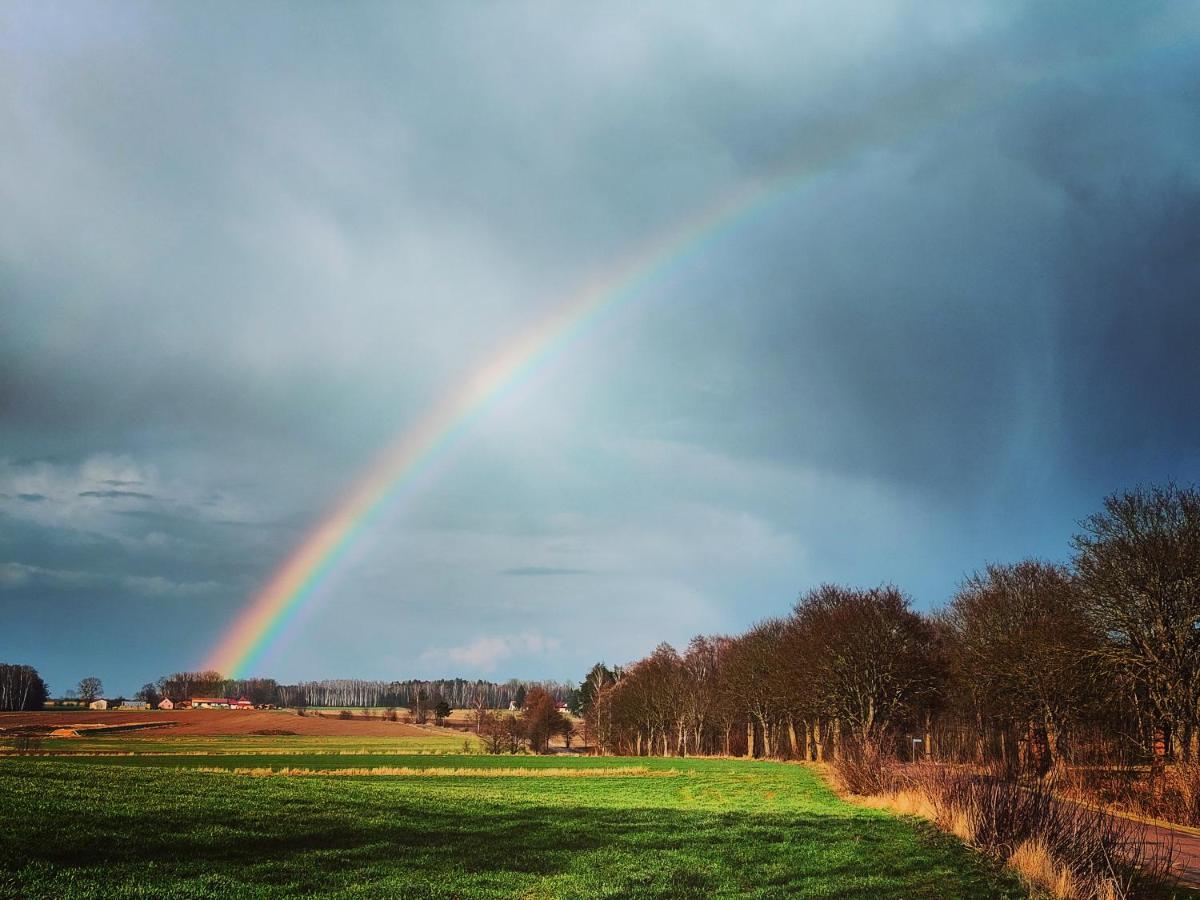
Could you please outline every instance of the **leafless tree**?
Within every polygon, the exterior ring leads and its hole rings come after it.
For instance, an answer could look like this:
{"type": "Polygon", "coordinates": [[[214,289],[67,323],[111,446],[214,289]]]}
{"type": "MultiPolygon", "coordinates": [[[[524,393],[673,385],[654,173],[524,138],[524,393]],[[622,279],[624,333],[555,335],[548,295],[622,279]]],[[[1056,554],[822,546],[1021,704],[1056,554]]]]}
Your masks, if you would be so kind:
{"type": "Polygon", "coordinates": [[[1079,719],[1095,693],[1097,668],[1096,655],[1102,638],[1087,615],[1082,596],[1065,567],[1036,561],[1026,561],[1011,566],[992,565],[966,580],[946,611],[956,687],[962,695],[970,697],[981,738],[987,725],[994,724],[1003,731],[1002,752],[1011,753],[1011,737],[1022,730],[1031,760],[1042,775],[1047,773],[1059,756],[1059,736],[1079,719]]]}
{"type": "Polygon", "coordinates": [[[1081,522],[1082,531],[1074,539],[1076,573],[1097,628],[1109,637],[1103,650],[1108,660],[1137,690],[1146,710],[1155,748],[1155,765],[1160,768],[1172,744],[1179,743],[1185,755],[1195,753],[1197,717],[1200,707],[1200,491],[1171,485],[1128,491],[1106,497],[1102,510],[1081,522]]]}
{"type": "Polygon", "coordinates": [[[89,702],[99,697],[103,691],[103,686],[101,681],[98,677],[92,676],[82,678],[77,687],[77,692],[80,698],[86,702],[89,702]]]}

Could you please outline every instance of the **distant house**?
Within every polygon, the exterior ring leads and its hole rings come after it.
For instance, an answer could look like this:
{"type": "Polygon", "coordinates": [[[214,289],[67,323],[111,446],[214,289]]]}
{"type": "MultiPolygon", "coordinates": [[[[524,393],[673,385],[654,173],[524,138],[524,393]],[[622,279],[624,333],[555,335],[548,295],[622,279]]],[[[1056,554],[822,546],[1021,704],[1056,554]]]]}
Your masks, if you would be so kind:
{"type": "Polygon", "coordinates": [[[88,705],[88,709],[99,710],[108,710],[108,701],[104,699],[97,699],[92,701],[88,705]]]}
{"type": "Polygon", "coordinates": [[[169,710],[173,710],[175,706],[174,702],[169,698],[164,697],[158,704],[158,709],[169,710]]]}
{"type": "Polygon", "coordinates": [[[143,701],[123,701],[117,709],[128,710],[145,710],[150,709],[150,703],[143,701]]]}
{"type": "Polygon", "coordinates": [[[248,699],[244,697],[229,701],[230,708],[242,710],[252,710],[254,707],[253,703],[248,699]]]}
{"type": "Polygon", "coordinates": [[[194,709],[228,709],[232,707],[229,698],[193,697],[190,701],[190,706],[194,709]]]}

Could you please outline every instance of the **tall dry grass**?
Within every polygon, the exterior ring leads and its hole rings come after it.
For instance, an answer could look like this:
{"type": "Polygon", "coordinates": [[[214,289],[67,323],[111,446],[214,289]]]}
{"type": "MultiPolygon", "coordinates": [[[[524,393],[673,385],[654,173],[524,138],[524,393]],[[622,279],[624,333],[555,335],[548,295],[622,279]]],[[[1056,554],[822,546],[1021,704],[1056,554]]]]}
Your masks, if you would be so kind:
{"type": "Polygon", "coordinates": [[[1101,898],[1119,900],[1143,895],[1167,880],[1170,859],[1148,858],[1139,826],[1057,797],[1053,778],[1023,783],[1007,772],[988,772],[928,763],[901,765],[880,748],[852,748],[833,763],[832,774],[841,790],[868,798],[868,804],[926,818],[981,851],[1014,869],[1028,884],[1060,898],[1101,898]]]}
{"type": "Polygon", "coordinates": [[[1149,818],[1200,828],[1200,762],[1192,761],[1172,764],[1161,777],[1154,778],[1144,766],[1101,766],[1073,769],[1063,774],[1059,784],[1066,795],[1086,802],[1107,806],[1149,818]]]}

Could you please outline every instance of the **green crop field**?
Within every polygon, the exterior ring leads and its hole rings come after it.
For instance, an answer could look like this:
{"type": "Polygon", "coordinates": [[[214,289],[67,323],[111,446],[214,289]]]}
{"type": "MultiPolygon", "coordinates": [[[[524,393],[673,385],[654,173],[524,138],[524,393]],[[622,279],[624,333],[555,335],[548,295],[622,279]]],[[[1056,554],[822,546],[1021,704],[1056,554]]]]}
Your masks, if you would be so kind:
{"type": "Polygon", "coordinates": [[[1018,885],[952,840],[919,823],[842,803],[810,768],[766,761],[405,754],[403,744],[306,738],[293,745],[283,738],[256,747],[234,738],[197,741],[122,742],[121,752],[180,749],[177,755],[0,757],[0,895],[28,897],[140,896],[149,897],[283,896],[325,894],[352,897],[794,897],[1023,897],[1018,885]]]}

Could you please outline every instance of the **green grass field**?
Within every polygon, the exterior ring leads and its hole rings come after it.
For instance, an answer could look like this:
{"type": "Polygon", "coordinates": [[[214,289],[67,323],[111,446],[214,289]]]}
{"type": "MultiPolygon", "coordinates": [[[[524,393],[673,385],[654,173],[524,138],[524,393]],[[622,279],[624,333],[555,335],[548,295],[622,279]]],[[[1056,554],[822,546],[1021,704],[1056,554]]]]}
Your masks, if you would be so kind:
{"type": "MultiPolygon", "coordinates": [[[[311,738],[247,747],[245,738],[206,740],[204,756],[189,739],[185,756],[0,757],[0,895],[28,897],[136,896],[175,897],[334,895],[352,897],[704,897],[746,895],[764,897],[1023,897],[1016,883],[929,826],[843,803],[808,768],[769,762],[458,755],[398,752],[403,746],[311,738]],[[370,769],[380,767],[421,771],[408,776],[257,776],[233,774],[235,769],[370,769]],[[257,753],[283,745],[296,751],[285,755],[257,753]]],[[[172,749],[175,741],[140,742],[131,750],[172,749]]]]}

